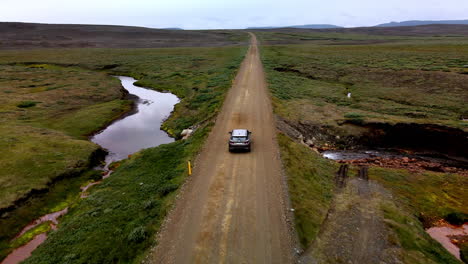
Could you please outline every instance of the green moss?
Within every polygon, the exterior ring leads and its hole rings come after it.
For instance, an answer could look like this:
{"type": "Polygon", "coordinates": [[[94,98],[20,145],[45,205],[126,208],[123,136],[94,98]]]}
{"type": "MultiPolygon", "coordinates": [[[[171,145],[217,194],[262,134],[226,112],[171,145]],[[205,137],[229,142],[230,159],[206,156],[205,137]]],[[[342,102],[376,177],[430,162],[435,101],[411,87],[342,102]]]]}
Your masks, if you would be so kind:
{"type": "Polygon", "coordinates": [[[45,222],[29,230],[20,237],[12,241],[11,248],[16,248],[21,246],[27,243],[33,239],[36,236],[40,234],[45,233],[51,230],[51,226],[50,222],[45,222]]]}

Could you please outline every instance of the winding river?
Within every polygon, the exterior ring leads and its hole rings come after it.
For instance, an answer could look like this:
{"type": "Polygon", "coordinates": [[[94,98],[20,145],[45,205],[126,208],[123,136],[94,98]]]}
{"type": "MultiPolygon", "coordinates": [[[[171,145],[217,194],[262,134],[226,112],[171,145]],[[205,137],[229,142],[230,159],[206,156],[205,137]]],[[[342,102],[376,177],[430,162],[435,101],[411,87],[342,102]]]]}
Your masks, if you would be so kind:
{"type": "Polygon", "coordinates": [[[143,149],[157,146],[163,144],[170,143],[175,140],[168,136],[166,132],[160,129],[162,122],[168,117],[179,100],[176,96],[170,93],[163,93],[144,88],[138,87],[133,84],[136,80],[130,77],[119,76],[123,86],[129,93],[139,97],[137,106],[136,113],[115,122],[99,133],[90,140],[104,148],[110,152],[106,157],[106,165],[126,158],[130,155],[143,149]]]}
{"type": "MultiPolygon", "coordinates": [[[[130,77],[118,76],[124,88],[130,93],[138,97],[136,106],[135,113],[127,116],[114,122],[105,129],[101,131],[92,137],[91,141],[99,145],[109,152],[105,159],[105,170],[110,163],[125,159],[130,155],[143,149],[157,146],[163,144],[170,143],[174,141],[165,131],[161,130],[161,124],[171,113],[179,100],[176,96],[170,93],[163,93],[148,89],[135,86],[136,80],[130,77]]],[[[29,242],[13,251],[10,255],[2,261],[2,264],[14,264],[19,263],[29,257],[34,250],[42,243],[46,240],[47,235],[44,233],[36,236],[29,242]]],[[[67,213],[67,208],[60,211],[45,215],[37,219],[27,226],[16,236],[19,237],[27,231],[45,222],[49,222],[54,230],[58,223],[58,218],[67,213]]],[[[82,188],[82,198],[86,197],[85,193],[88,188],[100,182],[96,182],[82,188]]]]}

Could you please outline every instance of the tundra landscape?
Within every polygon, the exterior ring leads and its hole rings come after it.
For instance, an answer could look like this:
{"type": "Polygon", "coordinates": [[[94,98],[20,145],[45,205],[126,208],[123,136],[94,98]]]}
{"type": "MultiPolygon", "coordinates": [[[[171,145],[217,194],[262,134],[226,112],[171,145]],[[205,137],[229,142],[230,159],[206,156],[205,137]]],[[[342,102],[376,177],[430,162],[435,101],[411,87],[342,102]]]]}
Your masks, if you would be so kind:
{"type": "MultiPolygon", "coordinates": [[[[0,28],[0,257],[1,263],[166,263],[468,263],[468,25],[427,25],[403,27],[370,27],[320,29],[284,28],[237,30],[182,30],[116,26],[45,24],[2,22],[0,28]],[[93,142],[95,136],[143,110],[139,106],[163,102],[145,100],[129,93],[116,75],[135,78],[134,85],[150,90],[173,94],[180,99],[160,125],[157,121],[138,124],[166,132],[175,142],[145,148],[122,159],[105,162],[109,151],[93,142]],[[229,130],[244,128],[252,131],[252,150],[246,154],[228,152],[229,130]]],[[[116,145],[126,138],[113,138],[116,145]]]]}

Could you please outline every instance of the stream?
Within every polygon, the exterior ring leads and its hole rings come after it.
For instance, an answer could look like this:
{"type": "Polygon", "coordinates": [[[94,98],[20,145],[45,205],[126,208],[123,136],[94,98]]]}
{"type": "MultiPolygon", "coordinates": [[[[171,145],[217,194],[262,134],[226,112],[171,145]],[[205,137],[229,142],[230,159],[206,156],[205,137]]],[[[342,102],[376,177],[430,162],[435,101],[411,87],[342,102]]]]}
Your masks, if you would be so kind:
{"type": "MultiPolygon", "coordinates": [[[[115,76],[121,80],[122,85],[129,93],[138,97],[136,104],[136,108],[134,113],[116,121],[103,130],[94,135],[90,140],[108,151],[108,155],[105,158],[105,166],[96,169],[105,170],[104,178],[109,177],[111,172],[107,170],[108,166],[113,162],[125,159],[130,155],[143,149],[154,147],[163,144],[170,143],[174,141],[165,131],[161,130],[161,125],[166,118],[170,115],[179,100],[176,96],[170,93],[164,93],[132,85],[137,81],[131,77],[119,76],[115,76]]],[[[28,258],[37,247],[45,241],[47,237],[45,232],[34,237],[31,241],[16,249],[5,258],[1,263],[4,264],[16,264],[28,258]]],[[[50,222],[52,229],[56,230],[58,223],[58,219],[68,212],[68,207],[62,210],[45,215],[35,220],[21,230],[14,239],[16,239],[28,231],[45,222],[50,222]]],[[[87,198],[86,192],[89,188],[102,182],[98,181],[89,184],[81,188],[81,198],[87,198]]]]}
{"type": "Polygon", "coordinates": [[[367,149],[369,150],[363,149],[365,150],[328,150],[321,153],[323,157],[333,160],[339,160],[346,161],[368,159],[376,158],[393,159],[403,159],[401,158],[418,159],[416,160],[441,164],[445,166],[455,167],[463,169],[468,169],[468,161],[466,158],[456,157],[451,157],[443,155],[436,155],[433,153],[407,153],[400,151],[388,149],[367,149]]]}

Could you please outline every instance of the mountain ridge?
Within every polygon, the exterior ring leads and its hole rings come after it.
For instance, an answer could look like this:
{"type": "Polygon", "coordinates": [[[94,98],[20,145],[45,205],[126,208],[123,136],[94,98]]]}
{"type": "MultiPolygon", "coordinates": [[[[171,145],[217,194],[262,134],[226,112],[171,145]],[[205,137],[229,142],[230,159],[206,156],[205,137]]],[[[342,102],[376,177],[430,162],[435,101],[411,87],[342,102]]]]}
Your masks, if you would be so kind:
{"type": "Polygon", "coordinates": [[[375,27],[390,27],[411,26],[429,25],[434,24],[443,24],[464,25],[468,25],[468,19],[466,20],[412,20],[397,22],[392,21],[392,22],[380,24],[376,25],[375,27]]]}
{"type": "Polygon", "coordinates": [[[268,29],[287,28],[293,28],[312,29],[318,29],[337,28],[343,28],[343,27],[335,25],[329,24],[304,24],[306,25],[301,25],[283,26],[279,26],[275,27],[271,26],[259,27],[249,27],[245,29],[268,29]]]}

